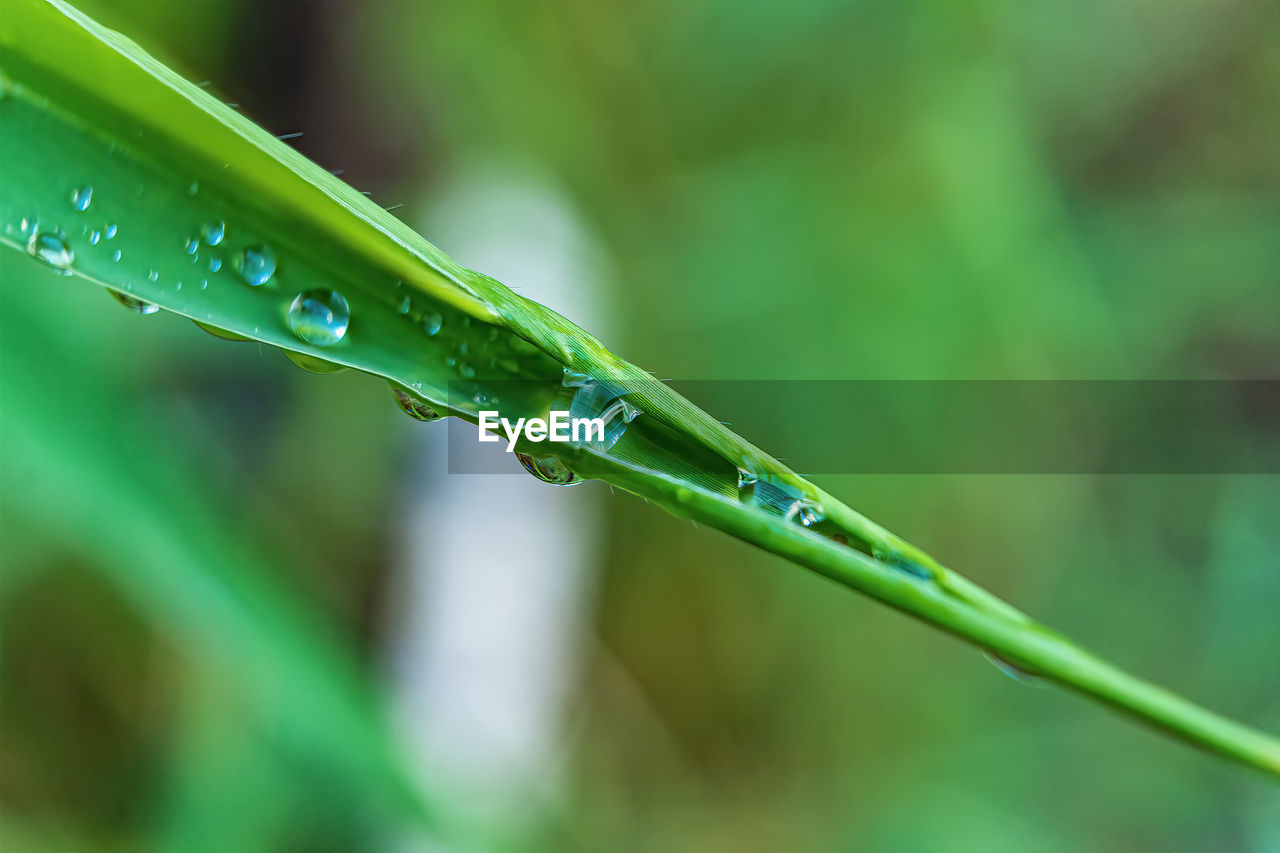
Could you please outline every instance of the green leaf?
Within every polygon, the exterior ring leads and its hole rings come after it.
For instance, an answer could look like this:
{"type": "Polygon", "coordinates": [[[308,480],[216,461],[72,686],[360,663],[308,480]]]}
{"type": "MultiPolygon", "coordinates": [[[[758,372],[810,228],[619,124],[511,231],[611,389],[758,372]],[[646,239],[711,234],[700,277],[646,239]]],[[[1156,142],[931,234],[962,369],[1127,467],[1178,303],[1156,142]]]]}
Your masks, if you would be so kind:
{"type": "Polygon", "coordinates": [[[681,515],[737,536],[984,648],[1018,668],[1066,686],[1205,748],[1280,777],[1280,744],[1132,677],[1073,646],[805,480],[570,322],[489,278],[458,265],[381,208],[123,39],[54,0],[9,0],[0,30],[0,136],[5,146],[0,241],[64,272],[221,330],[282,348],[313,370],[348,367],[384,378],[438,409],[474,421],[482,408],[498,407],[509,418],[540,416],[566,391],[565,376],[586,375],[610,401],[622,396],[642,413],[612,448],[538,445],[538,454],[555,453],[579,476],[600,478],[681,515]],[[300,334],[290,310],[307,298],[350,308],[343,335],[300,334]]]}

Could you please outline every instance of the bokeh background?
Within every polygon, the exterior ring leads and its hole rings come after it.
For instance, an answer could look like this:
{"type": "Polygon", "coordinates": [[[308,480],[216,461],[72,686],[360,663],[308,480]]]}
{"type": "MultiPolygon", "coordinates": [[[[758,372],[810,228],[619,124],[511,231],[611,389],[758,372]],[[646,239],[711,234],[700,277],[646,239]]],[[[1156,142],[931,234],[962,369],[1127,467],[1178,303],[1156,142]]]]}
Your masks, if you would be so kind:
{"type": "MultiPolygon", "coordinates": [[[[4,336],[34,358],[1,371],[5,385],[40,382],[64,415],[50,442],[67,450],[64,482],[3,481],[0,552],[0,825],[6,850],[1118,850],[1277,850],[1280,802],[1276,787],[1060,692],[1010,681],[969,648],[769,556],[593,483],[568,491],[517,478],[444,475],[442,428],[405,419],[380,383],[358,375],[304,375],[267,346],[214,340],[171,316],[130,316],[89,285],[56,279],[23,257],[0,257],[4,336]]],[[[80,8],[135,39],[260,122],[388,207],[462,261],[547,301],[659,376],[691,379],[1280,378],[1280,18],[1265,0],[1083,0],[1057,3],[671,2],[324,0],[81,0],[80,8]]],[[[824,487],[1030,613],[1132,670],[1263,729],[1280,729],[1280,480],[1273,476],[843,476],[821,477],[824,487]]],[[[874,414],[851,409],[795,428],[792,440],[874,414]]],[[[24,452],[9,436],[0,457],[24,452]]]]}

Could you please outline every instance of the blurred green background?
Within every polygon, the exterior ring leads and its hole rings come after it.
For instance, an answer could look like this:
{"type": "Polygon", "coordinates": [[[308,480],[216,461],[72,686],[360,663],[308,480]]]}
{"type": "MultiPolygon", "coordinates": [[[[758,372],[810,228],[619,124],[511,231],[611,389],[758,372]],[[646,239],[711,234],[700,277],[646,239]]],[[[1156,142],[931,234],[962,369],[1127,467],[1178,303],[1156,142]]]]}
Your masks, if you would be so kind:
{"type": "MultiPolygon", "coordinates": [[[[304,375],[267,347],[214,340],[171,316],[130,316],[90,286],[0,255],[4,482],[0,534],[0,825],[6,850],[1270,850],[1280,843],[1280,796],[1274,786],[1059,692],[1006,680],[975,651],[751,548],[594,485],[501,495],[511,479],[439,476],[441,446],[396,410],[380,383],[355,375],[304,375]],[[549,602],[497,580],[464,601],[493,635],[484,650],[431,634],[432,614],[470,614],[448,596],[495,542],[522,547],[530,578],[565,564],[564,593],[549,602]],[[542,624],[561,633],[537,660],[557,688],[539,693],[536,678],[492,678],[467,694],[414,680],[421,653],[451,673],[509,651],[515,672],[542,624]],[[422,714],[466,716],[477,695],[493,699],[476,745],[436,763],[415,745],[422,714]],[[475,757],[493,730],[526,726],[504,761],[475,757]],[[538,618],[502,620],[506,604],[538,618]]],[[[550,269],[578,281],[551,303],[660,376],[695,379],[1280,378],[1280,16],[1263,0],[1082,0],[1076,3],[596,2],[205,0],[82,0],[80,9],[129,35],[260,122],[376,198],[466,263],[532,292],[550,269]]],[[[1280,481],[1275,477],[827,476],[820,484],[1003,597],[1127,668],[1265,730],[1280,726],[1280,481]]],[[[874,413],[834,411],[825,430],[874,413]]]]}

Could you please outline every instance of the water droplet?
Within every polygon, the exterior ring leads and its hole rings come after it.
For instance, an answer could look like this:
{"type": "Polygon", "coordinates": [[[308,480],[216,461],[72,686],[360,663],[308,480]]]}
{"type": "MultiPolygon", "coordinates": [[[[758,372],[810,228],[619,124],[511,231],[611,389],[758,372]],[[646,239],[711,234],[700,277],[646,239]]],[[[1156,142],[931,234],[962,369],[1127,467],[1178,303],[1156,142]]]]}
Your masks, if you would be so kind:
{"type": "Polygon", "coordinates": [[[71,198],[72,205],[76,211],[82,212],[88,209],[91,203],[93,195],[93,188],[87,185],[73,191],[71,198]]]}
{"type": "Polygon", "coordinates": [[[561,391],[554,409],[567,410],[571,419],[597,419],[603,423],[603,436],[598,428],[587,430],[588,440],[579,444],[590,444],[598,451],[606,451],[612,448],[624,435],[630,423],[642,414],[641,410],[625,399],[623,390],[609,383],[601,381],[589,375],[575,372],[565,369],[561,391]]]}
{"type": "Polygon", "coordinates": [[[234,341],[249,341],[251,339],[237,333],[219,328],[199,321],[193,321],[197,327],[214,336],[222,339],[234,341]]]}
{"type": "Polygon", "coordinates": [[[31,256],[66,275],[70,275],[75,258],[74,252],[67,244],[61,233],[36,229],[28,241],[27,250],[31,256]]]}
{"type": "Polygon", "coordinates": [[[545,457],[533,457],[516,451],[515,455],[525,469],[536,478],[548,484],[559,486],[567,486],[576,485],[582,482],[559,458],[553,456],[545,457]]]}
{"type": "Polygon", "coordinates": [[[36,221],[29,217],[24,217],[20,222],[20,232],[25,236],[36,227],[36,221]]]}
{"type": "Polygon", "coordinates": [[[410,310],[412,303],[410,296],[406,294],[403,294],[398,297],[395,304],[395,308],[398,313],[402,315],[407,314],[410,310]]]}
{"type": "Polygon", "coordinates": [[[466,379],[474,378],[476,374],[475,368],[467,363],[460,363],[457,368],[459,375],[466,379]]]}
{"type": "Polygon", "coordinates": [[[748,470],[739,468],[737,471],[737,487],[740,492],[754,487],[760,478],[748,470]]]}
{"type": "Polygon", "coordinates": [[[148,315],[156,313],[160,310],[158,305],[137,298],[125,293],[112,289],[108,289],[108,293],[119,303],[126,308],[141,315],[148,315]]]}
{"type": "Polygon", "coordinates": [[[252,286],[259,286],[268,282],[276,270],[276,263],[274,255],[268,247],[256,246],[247,249],[241,254],[237,262],[237,270],[243,279],[252,286]]]}
{"type": "Polygon", "coordinates": [[[175,289],[177,291],[181,291],[183,286],[183,282],[180,280],[176,282],[175,289]]]}
{"type": "Polygon", "coordinates": [[[441,314],[437,312],[433,312],[423,317],[423,326],[427,335],[434,336],[440,331],[443,326],[443,318],[441,314]]]}
{"type": "Polygon", "coordinates": [[[809,500],[797,500],[790,508],[786,515],[787,520],[797,522],[808,529],[825,520],[825,512],[819,503],[809,500]]]}
{"type": "Polygon", "coordinates": [[[417,420],[429,422],[439,420],[442,416],[439,412],[425,401],[418,397],[397,387],[392,386],[393,394],[398,405],[405,413],[417,420]]]}
{"type": "Polygon", "coordinates": [[[121,250],[116,250],[113,254],[113,262],[119,263],[122,257],[122,253],[121,250]]]}
{"type": "Polygon", "coordinates": [[[222,265],[222,261],[218,258],[211,258],[209,264],[209,268],[211,272],[217,272],[221,269],[222,265]]]}
{"type": "Polygon", "coordinates": [[[109,240],[114,239],[117,233],[118,229],[116,224],[110,224],[105,227],[104,232],[105,239],[109,240]]]}
{"type": "Polygon", "coordinates": [[[208,279],[201,279],[200,289],[203,290],[207,289],[208,285],[208,279]]]}
{"type": "Polygon", "coordinates": [[[89,241],[91,245],[98,245],[101,240],[101,232],[94,230],[89,234],[89,241]]]}
{"type": "Polygon", "coordinates": [[[339,293],[326,289],[316,289],[304,292],[295,297],[288,311],[288,320],[291,331],[304,342],[317,346],[329,346],[342,340],[346,333],[349,320],[349,308],[346,299],[339,293]]]}
{"type": "Polygon", "coordinates": [[[346,369],[344,365],[337,364],[303,353],[283,349],[284,354],[293,364],[310,373],[324,375],[340,372],[346,369]]]}
{"type": "Polygon", "coordinates": [[[205,224],[202,229],[202,235],[205,243],[210,246],[217,246],[221,244],[225,237],[225,223],[220,221],[205,224]]]}
{"type": "Polygon", "coordinates": [[[200,188],[198,181],[192,181],[188,188],[188,195],[194,196],[198,194],[200,188]]]}
{"type": "Polygon", "coordinates": [[[194,237],[187,239],[184,247],[187,254],[194,255],[198,252],[200,244],[199,240],[194,237]]]}
{"type": "Polygon", "coordinates": [[[1022,683],[1039,683],[1041,679],[1037,675],[1016,665],[993,651],[987,650],[983,654],[990,663],[1007,676],[1022,683]]]}
{"type": "Polygon", "coordinates": [[[157,270],[152,269],[148,273],[148,280],[154,282],[158,281],[159,275],[157,270]]]}

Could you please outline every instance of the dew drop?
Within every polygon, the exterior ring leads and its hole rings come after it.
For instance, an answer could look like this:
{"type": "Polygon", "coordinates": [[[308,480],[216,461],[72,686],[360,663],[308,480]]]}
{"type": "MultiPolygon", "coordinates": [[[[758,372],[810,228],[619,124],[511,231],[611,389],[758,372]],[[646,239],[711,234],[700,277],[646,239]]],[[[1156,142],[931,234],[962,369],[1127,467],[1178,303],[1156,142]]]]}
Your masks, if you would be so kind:
{"type": "Polygon", "coordinates": [[[192,181],[189,185],[187,192],[190,196],[194,196],[198,194],[200,187],[198,181],[192,181]]]}
{"type": "Polygon", "coordinates": [[[276,270],[276,263],[274,255],[269,248],[262,246],[254,246],[246,249],[240,256],[237,262],[237,270],[243,279],[251,286],[259,286],[268,282],[276,270]]]}
{"type": "Polygon", "coordinates": [[[250,341],[251,338],[205,323],[198,321],[193,321],[197,327],[214,336],[222,339],[234,341],[250,341]]]}
{"type": "Polygon", "coordinates": [[[417,420],[429,422],[439,420],[442,416],[436,409],[420,398],[400,388],[392,386],[393,395],[399,408],[411,417],[417,420]]]}
{"type": "Polygon", "coordinates": [[[405,293],[397,298],[395,305],[395,308],[398,313],[402,315],[407,314],[410,310],[412,302],[410,296],[405,293]]]}
{"type": "Polygon", "coordinates": [[[89,236],[89,241],[91,245],[98,245],[101,240],[102,234],[97,230],[93,230],[89,236]]]}
{"type": "Polygon", "coordinates": [[[48,231],[42,231],[37,228],[30,237],[27,246],[28,253],[33,257],[58,271],[64,275],[70,275],[75,258],[75,253],[67,244],[61,233],[48,231]]]}
{"type": "Polygon", "coordinates": [[[118,230],[117,224],[108,224],[104,230],[104,237],[108,240],[114,239],[118,230]]]}
{"type": "Polygon", "coordinates": [[[76,211],[82,212],[88,209],[92,201],[93,193],[93,188],[87,185],[73,191],[71,198],[72,205],[76,211]]]}
{"type": "Polygon", "coordinates": [[[341,372],[347,368],[343,365],[334,363],[303,353],[283,349],[284,354],[293,364],[310,373],[323,375],[341,372]]]}
{"type": "Polygon", "coordinates": [[[797,522],[808,529],[825,520],[825,513],[820,504],[810,500],[797,500],[790,508],[786,515],[787,520],[797,522]]]}
{"type": "Polygon", "coordinates": [[[211,258],[209,264],[209,268],[211,272],[217,272],[221,269],[222,265],[221,259],[217,258],[211,258]]]}
{"type": "Polygon", "coordinates": [[[148,273],[148,280],[154,282],[158,281],[159,275],[157,270],[152,269],[148,273]]]}
{"type": "Polygon", "coordinates": [[[1016,665],[994,652],[988,650],[983,653],[986,659],[1002,673],[1016,681],[1023,683],[1035,684],[1040,682],[1040,677],[1016,665]]]}
{"type": "Polygon", "coordinates": [[[475,367],[465,363],[460,363],[457,368],[459,375],[466,379],[474,378],[476,374],[475,367]]]}
{"type": "Polygon", "coordinates": [[[440,331],[443,326],[443,318],[441,314],[437,312],[433,312],[423,317],[423,326],[427,335],[434,336],[440,331]]]}
{"type": "Polygon", "coordinates": [[[527,471],[540,481],[557,486],[567,486],[576,485],[582,482],[559,458],[553,456],[545,457],[535,457],[519,452],[515,452],[516,457],[527,471]]]}
{"type": "Polygon", "coordinates": [[[194,255],[198,252],[200,244],[199,240],[194,237],[187,239],[185,246],[185,252],[190,255],[194,255]]]}
{"type": "Polygon", "coordinates": [[[221,244],[225,237],[225,224],[222,220],[205,224],[202,229],[202,235],[205,243],[210,246],[217,246],[221,244]]]}
{"type": "Polygon", "coordinates": [[[108,293],[120,304],[129,310],[141,315],[148,315],[157,313],[160,310],[158,305],[137,298],[125,293],[112,289],[108,289],[108,293]]]}
{"type": "Polygon", "coordinates": [[[122,253],[121,250],[116,250],[113,255],[113,262],[119,263],[122,257],[122,253]]]}
{"type": "Polygon", "coordinates": [[[346,333],[349,321],[349,307],[347,301],[340,293],[326,289],[314,289],[299,294],[293,301],[288,311],[288,321],[291,331],[302,341],[317,346],[329,346],[342,340],[346,333]]]}
{"type": "Polygon", "coordinates": [[[601,422],[603,427],[602,436],[600,429],[588,430],[589,439],[583,443],[592,445],[597,451],[608,451],[624,436],[628,426],[643,412],[624,398],[622,389],[588,375],[565,369],[561,390],[555,409],[567,410],[571,419],[587,418],[601,422]]]}

